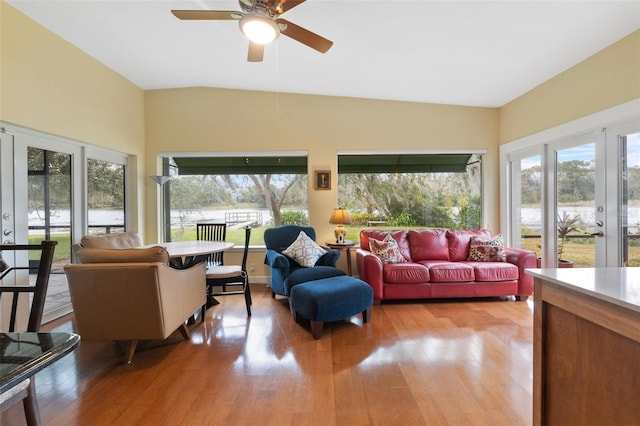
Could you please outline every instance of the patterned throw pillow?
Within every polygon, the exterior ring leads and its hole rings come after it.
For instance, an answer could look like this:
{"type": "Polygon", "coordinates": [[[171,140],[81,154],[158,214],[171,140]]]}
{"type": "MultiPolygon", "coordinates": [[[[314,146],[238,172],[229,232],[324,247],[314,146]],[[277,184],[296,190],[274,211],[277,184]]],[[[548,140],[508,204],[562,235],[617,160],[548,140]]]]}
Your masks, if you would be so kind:
{"type": "Polygon", "coordinates": [[[468,261],[490,262],[506,262],[506,255],[504,248],[503,236],[499,234],[490,239],[474,236],[470,239],[470,247],[468,261]]]}
{"type": "Polygon", "coordinates": [[[327,251],[318,245],[303,231],[301,231],[296,240],[288,247],[282,251],[283,254],[293,259],[302,266],[307,267],[313,267],[315,264],[327,251]]]}
{"type": "Polygon", "coordinates": [[[402,263],[407,262],[399,250],[397,243],[390,234],[387,234],[382,241],[373,238],[369,238],[369,243],[371,251],[385,263],[402,263]]]}

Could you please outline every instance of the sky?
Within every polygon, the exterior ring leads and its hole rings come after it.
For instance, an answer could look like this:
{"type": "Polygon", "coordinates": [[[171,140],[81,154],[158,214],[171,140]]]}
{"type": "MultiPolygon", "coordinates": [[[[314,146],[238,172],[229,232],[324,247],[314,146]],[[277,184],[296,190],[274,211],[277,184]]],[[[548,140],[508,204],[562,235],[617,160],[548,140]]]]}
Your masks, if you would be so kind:
{"type": "MultiPolygon", "coordinates": [[[[581,160],[588,161],[592,161],[594,157],[595,144],[586,144],[580,146],[562,150],[558,152],[558,159],[561,161],[581,160]]],[[[640,167],[640,133],[636,133],[627,136],[627,161],[628,167],[640,167]]],[[[521,160],[521,169],[525,170],[531,167],[538,166],[540,165],[540,155],[529,157],[521,160]]]]}

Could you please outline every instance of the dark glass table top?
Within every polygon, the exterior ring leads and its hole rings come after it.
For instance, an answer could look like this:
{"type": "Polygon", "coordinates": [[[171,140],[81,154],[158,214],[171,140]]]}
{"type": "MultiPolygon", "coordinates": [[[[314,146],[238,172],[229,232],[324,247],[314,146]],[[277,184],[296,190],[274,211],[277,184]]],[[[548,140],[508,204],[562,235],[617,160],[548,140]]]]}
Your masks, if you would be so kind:
{"type": "Polygon", "coordinates": [[[77,347],[80,341],[80,336],[74,333],[55,332],[49,333],[21,332],[23,333],[0,333],[0,393],[4,392],[67,354],[77,347]]]}

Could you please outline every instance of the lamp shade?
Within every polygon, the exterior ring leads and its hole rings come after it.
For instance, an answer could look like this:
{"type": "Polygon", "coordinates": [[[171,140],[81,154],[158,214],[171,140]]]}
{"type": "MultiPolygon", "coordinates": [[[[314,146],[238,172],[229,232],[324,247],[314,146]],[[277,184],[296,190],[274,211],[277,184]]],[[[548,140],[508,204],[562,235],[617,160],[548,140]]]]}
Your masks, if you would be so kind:
{"type": "Polygon", "coordinates": [[[239,23],[241,30],[249,40],[255,43],[264,45],[274,41],[280,34],[280,29],[274,20],[262,14],[254,13],[247,13],[241,18],[239,23]]]}
{"type": "Polygon", "coordinates": [[[155,175],[149,177],[157,183],[157,184],[162,186],[163,185],[170,180],[170,177],[168,176],[162,176],[155,175]]]}
{"type": "Polygon", "coordinates": [[[333,209],[332,215],[331,215],[329,223],[334,224],[351,224],[351,219],[350,214],[347,209],[341,207],[333,209]]]}

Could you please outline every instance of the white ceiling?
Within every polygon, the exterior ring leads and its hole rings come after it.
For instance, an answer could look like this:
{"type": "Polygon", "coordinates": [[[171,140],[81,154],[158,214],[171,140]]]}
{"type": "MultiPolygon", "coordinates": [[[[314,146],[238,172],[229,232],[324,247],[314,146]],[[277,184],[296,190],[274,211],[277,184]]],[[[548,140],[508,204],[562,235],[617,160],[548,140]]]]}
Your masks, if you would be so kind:
{"type": "Polygon", "coordinates": [[[339,0],[309,0],[286,13],[282,17],[334,41],[333,48],[323,55],[285,36],[266,48],[263,63],[246,62],[248,43],[235,21],[180,21],[170,13],[170,9],[207,9],[240,10],[237,0],[164,1],[152,0],[5,0],[10,4],[142,88],[152,89],[199,86],[477,106],[499,107],[640,28],[640,0],[613,1],[527,1],[339,0]]]}

